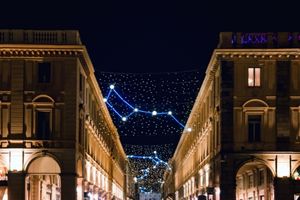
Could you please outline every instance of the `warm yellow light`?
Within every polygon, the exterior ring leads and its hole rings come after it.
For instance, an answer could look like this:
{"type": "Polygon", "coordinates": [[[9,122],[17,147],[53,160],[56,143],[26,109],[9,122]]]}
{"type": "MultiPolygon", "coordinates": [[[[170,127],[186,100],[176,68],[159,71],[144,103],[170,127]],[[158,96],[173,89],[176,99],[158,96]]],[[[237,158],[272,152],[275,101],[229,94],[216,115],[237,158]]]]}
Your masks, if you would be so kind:
{"type": "Polygon", "coordinates": [[[278,157],[277,162],[277,177],[289,177],[290,175],[290,169],[289,158],[287,157],[278,157]]]}
{"type": "Polygon", "coordinates": [[[2,200],[8,200],[7,190],[6,188],[5,193],[2,198],[2,200]]]}
{"type": "Polygon", "coordinates": [[[23,161],[22,150],[11,150],[10,155],[10,171],[22,171],[23,165],[23,161]]]}

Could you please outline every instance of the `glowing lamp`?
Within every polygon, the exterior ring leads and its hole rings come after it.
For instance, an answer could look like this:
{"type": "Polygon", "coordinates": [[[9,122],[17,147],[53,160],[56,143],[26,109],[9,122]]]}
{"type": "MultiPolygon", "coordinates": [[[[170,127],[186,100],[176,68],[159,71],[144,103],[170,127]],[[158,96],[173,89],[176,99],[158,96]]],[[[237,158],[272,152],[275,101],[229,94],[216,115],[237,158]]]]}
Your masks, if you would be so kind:
{"type": "Polygon", "coordinates": [[[154,154],[157,154],[157,151],[154,151],[154,154]]]}
{"type": "Polygon", "coordinates": [[[126,117],[122,117],[122,121],[127,121],[127,118],[126,117]]]}
{"type": "Polygon", "coordinates": [[[193,130],[191,128],[187,128],[187,131],[190,132],[193,130]]]}
{"type": "Polygon", "coordinates": [[[153,116],[157,115],[157,111],[153,111],[152,114],[153,116]]]}
{"type": "Polygon", "coordinates": [[[23,165],[23,161],[22,150],[11,150],[10,155],[10,171],[22,171],[23,165]]]}
{"type": "Polygon", "coordinates": [[[102,99],[104,100],[102,101],[107,102],[107,99],[105,98],[102,99]]]}
{"type": "Polygon", "coordinates": [[[170,111],[168,111],[168,115],[172,115],[172,112],[170,111]]]}
{"type": "Polygon", "coordinates": [[[134,112],[138,112],[138,109],[136,108],[134,108],[134,112]]]}
{"type": "Polygon", "coordinates": [[[114,89],[114,85],[110,85],[110,89],[114,89]]]}
{"type": "Polygon", "coordinates": [[[290,168],[289,157],[283,156],[279,156],[277,159],[277,177],[289,177],[290,175],[290,168]]]}

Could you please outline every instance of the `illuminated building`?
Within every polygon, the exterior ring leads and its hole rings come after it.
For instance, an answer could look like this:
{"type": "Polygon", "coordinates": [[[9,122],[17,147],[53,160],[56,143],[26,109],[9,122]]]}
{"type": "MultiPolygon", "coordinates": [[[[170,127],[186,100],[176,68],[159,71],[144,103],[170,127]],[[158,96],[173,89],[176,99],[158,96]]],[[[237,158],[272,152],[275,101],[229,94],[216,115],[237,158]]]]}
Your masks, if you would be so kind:
{"type": "Polygon", "coordinates": [[[220,41],[218,47],[214,51],[206,71],[206,75],[187,123],[186,127],[193,127],[191,132],[184,131],[171,161],[173,170],[171,174],[165,174],[164,197],[173,196],[165,190],[174,191],[174,199],[198,199],[227,200],[231,199],[242,200],[268,200],[297,199],[300,193],[300,95],[300,33],[233,33],[225,32],[220,34],[220,41]]]}
{"type": "Polygon", "coordinates": [[[0,30],[0,147],[0,199],[19,200],[23,199],[30,200],[44,199],[50,200],[97,199],[126,199],[130,181],[127,177],[128,171],[128,161],[119,139],[119,136],[103,100],[102,94],[94,74],[94,69],[86,49],[81,43],[78,31],[47,31],[25,30],[0,30]]]}

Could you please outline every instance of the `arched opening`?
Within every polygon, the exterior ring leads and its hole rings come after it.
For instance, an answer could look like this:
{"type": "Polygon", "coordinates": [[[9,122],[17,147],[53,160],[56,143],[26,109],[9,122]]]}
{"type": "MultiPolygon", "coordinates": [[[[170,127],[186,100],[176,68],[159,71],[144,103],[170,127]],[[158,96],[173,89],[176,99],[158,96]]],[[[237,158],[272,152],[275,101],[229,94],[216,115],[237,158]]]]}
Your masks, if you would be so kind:
{"type": "Polygon", "coordinates": [[[273,184],[274,180],[273,175],[270,169],[264,163],[257,161],[252,161],[254,162],[249,162],[243,165],[238,171],[236,177],[236,200],[274,200],[274,186],[273,184]]]}
{"type": "Polygon", "coordinates": [[[44,157],[39,157],[33,160],[29,165],[27,169],[27,175],[25,180],[26,182],[26,200],[34,200],[38,199],[49,200],[55,199],[56,200],[61,200],[61,184],[60,175],[61,171],[59,166],[57,162],[53,158],[49,156],[42,156],[44,157]]]}
{"type": "Polygon", "coordinates": [[[8,198],[8,180],[7,175],[8,171],[6,167],[4,165],[0,164],[0,200],[7,200],[8,198]]]}

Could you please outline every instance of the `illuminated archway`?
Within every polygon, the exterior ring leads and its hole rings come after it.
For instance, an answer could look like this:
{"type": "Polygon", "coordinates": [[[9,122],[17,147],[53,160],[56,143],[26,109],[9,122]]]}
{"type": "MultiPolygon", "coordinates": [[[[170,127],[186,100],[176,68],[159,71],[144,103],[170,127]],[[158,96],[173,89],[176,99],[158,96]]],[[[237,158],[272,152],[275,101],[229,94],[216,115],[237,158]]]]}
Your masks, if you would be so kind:
{"type": "Polygon", "coordinates": [[[61,183],[60,176],[61,170],[59,165],[56,160],[51,157],[46,155],[47,156],[42,156],[36,158],[30,162],[27,168],[27,175],[25,180],[26,182],[26,200],[45,199],[45,200],[60,199],[61,197],[61,183]]]}
{"type": "Polygon", "coordinates": [[[8,198],[8,180],[7,175],[8,171],[7,167],[6,167],[0,163],[0,200],[7,200],[8,198]]]}
{"type": "Polygon", "coordinates": [[[273,173],[267,165],[259,161],[255,160],[243,164],[237,172],[236,177],[236,200],[252,200],[257,199],[270,200],[274,200],[274,196],[273,173]]]}

